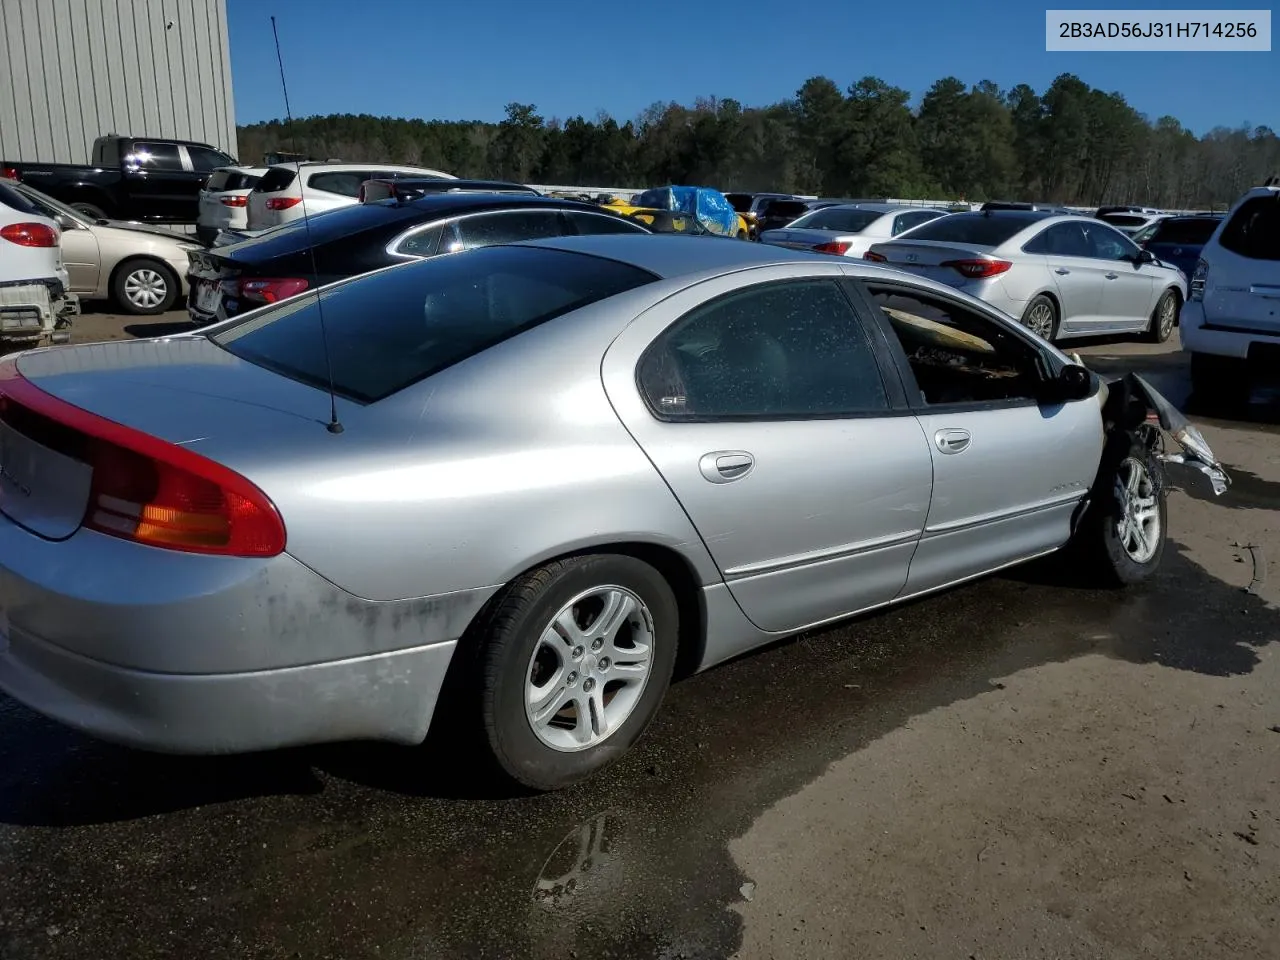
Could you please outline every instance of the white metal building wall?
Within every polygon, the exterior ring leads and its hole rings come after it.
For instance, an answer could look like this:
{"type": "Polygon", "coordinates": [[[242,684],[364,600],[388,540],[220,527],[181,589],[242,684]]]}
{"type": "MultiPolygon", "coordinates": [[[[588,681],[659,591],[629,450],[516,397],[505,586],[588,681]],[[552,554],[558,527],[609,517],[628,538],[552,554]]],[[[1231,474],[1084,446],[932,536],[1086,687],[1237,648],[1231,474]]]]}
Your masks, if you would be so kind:
{"type": "Polygon", "coordinates": [[[210,144],[236,156],[236,141],[225,0],[0,0],[0,159],[33,162],[89,163],[93,139],[108,133],[193,140],[210,144]]]}

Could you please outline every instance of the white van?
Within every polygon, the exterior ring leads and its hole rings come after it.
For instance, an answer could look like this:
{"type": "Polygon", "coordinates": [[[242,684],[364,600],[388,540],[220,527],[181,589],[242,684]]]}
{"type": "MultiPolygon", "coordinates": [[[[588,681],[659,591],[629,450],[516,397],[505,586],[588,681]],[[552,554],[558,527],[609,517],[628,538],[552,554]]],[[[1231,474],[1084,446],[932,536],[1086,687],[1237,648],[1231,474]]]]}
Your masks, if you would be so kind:
{"type": "Polygon", "coordinates": [[[1280,178],[1272,178],[1267,185],[1250,190],[1237,202],[1202,249],[1200,259],[1190,281],[1188,302],[1183,306],[1180,321],[1181,346],[1191,357],[1193,388],[1200,396],[1223,401],[1247,401],[1253,373],[1261,366],[1280,371],[1280,178]]]}

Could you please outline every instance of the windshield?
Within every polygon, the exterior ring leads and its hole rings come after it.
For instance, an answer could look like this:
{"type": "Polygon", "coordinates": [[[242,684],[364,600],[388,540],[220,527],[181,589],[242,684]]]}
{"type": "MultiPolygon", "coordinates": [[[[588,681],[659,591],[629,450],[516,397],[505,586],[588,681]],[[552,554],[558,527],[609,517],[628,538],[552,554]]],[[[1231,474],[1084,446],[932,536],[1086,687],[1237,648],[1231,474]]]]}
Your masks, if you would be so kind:
{"type": "Polygon", "coordinates": [[[1037,218],[1022,216],[990,216],[982,214],[965,214],[961,213],[938,218],[911,230],[910,240],[935,241],[993,247],[1003,243],[1033,223],[1037,222],[1037,218]]]}
{"type": "Polygon", "coordinates": [[[882,211],[830,207],[812,211],[793,222],[790,226],[796,229],[815,229],[846,233],[858,233],[886,214],[882,211]]]}
{"type": "Polygon", "coordinates": [[[550,319],[657,279],[635,266],[588,255],[533,247],[497,246],[386,269],[286,301],[211,335],[212,341],[240,358],[300,382],[327,390],[327,362],[319,310],[322,299],[324,328],[335,391],[357,402],[372,403],[550,319]]]}

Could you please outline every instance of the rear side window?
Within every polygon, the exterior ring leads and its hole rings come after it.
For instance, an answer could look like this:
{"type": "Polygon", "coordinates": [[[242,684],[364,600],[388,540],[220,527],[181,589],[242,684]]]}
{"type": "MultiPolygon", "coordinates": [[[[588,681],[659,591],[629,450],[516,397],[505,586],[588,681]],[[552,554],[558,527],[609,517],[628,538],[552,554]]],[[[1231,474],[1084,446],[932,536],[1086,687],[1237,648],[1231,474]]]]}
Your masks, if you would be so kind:
{"type": "Polygon", "coordinates": [[[630,234],[647,232],[640,226],[619,217],[576,211],[565,211],[564,215],[578,235],[592,235],[625,233],[630,234]]]}
{"type": "Polygon", "coordinates": [[[338,172],[334,171],[311,174],[307,180],[307,186],[311,189],[357,199],[361,184],[367,179],[371,179],[370,174],[354,171],[338,172]]]}
{"type": "Polygon", "coordinates": [[[297,176],[296,170],[288,167],[271,167],[262,177],[255,188],[256,192],[266,193],[277,192],[287,189],[293,184],[297,176]]]}
{"type": "Polygon", "coordinates": [[[133,152],[124,160],[128,165],[141,169],[168,170],[183,170],[181,158],[177,145],[136,141],[133,146],[133,152]]]}
{"type": "Polygon", "coordinates": [[[538,239],[559,237],[565,234],[558,210],[517,210],[478,215],[464,218],[457,223],[462,249],[466,249],[538,239]]]}
{"type": "Polygon", "coordinates": [[[1236,254],[1251,259],[1274,261],[1280,260],[1280,193],[1272,196],[1255,197],[1242,204],[1223,229],[1219,242],[1223,248],[1236,254]]]}
{"type": "Polygon", "coordinates": [[[374,402],[499,343],[561,315],[656,280],[656,276],[627,264],[582,254],[536,248],[494,247],[455,257],[438,257],[356,278],[322,291],[294,298],[213,335],[213,341],[242,359],[320,389],[327,389],[326,358],[321,332],[317,298],[323,295],[323,317],[332,365],[334,386],[338,393],[359,402],[374,402]],[[370,323],[371,304],[376,308],[378,323],[370,323]]]}
{"type": "Polygon", "coordinates": [[[1206,244],[1221,221],[1217,219],[1203,218],[1201,219],[1173,219],[1161,221],[1157,226],[1149,242],[1158,243],[1193,245],[1201,245],[1206,244]]]}
{"type": "Polygon", "coordinates": [[[1017,216],[987,216],[980,214],[958,214],[938,218],[915,229],[912,233],[910,240],[940,241],[993,247],[1003,243],[1028,226],[1031,221],[1017,216]]]}

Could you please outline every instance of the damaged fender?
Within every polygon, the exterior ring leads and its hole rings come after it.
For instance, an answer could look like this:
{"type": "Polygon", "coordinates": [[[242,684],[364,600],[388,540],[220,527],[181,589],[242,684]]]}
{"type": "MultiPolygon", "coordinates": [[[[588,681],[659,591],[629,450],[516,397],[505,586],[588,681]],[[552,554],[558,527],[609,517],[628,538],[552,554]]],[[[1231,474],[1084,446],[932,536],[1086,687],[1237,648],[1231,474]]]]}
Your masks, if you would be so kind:
{"type": "Polygon", "coordinates": [[[1108,385],[1113,392],[1118,387],[1129,396],[1145,402],[1145,406],[1154,412],[1161,428],[1182,448],[1180,452],[1168,453],[1161,450],[1155,451],[1157,458],[1164,462],[1187,465],[1205,475],[1209,480],[1215,495],[1222,495],[1230,485],[1230,478],[1198,429],[1171,403],[1146,380],[1137,374],[1130,373],[1108,385]]]}

